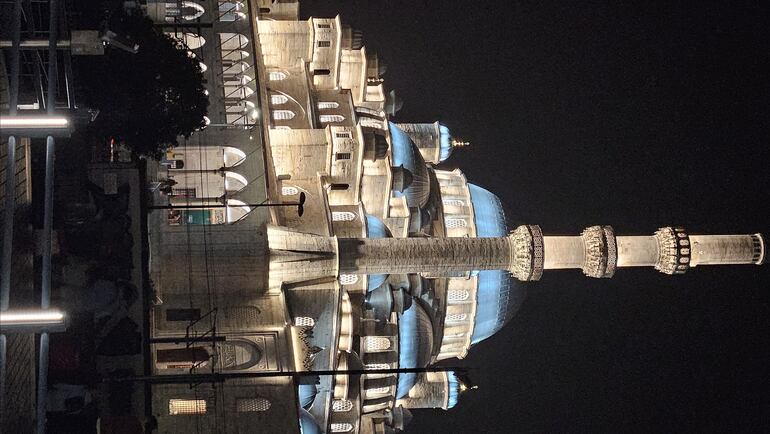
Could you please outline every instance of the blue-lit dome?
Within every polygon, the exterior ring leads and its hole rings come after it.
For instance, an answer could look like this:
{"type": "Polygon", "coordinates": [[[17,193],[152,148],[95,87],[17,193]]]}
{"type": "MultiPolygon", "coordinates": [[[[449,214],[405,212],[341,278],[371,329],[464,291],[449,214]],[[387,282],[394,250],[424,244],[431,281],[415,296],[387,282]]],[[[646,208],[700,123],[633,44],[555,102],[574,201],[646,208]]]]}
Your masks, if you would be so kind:
{"type": "Polygon", "coordinates": [[[492,193],[478,186],[469,183],[468,185],[474,210],[474,219],[476,227],[477,237],[499,237],[506,236],[508,233],[504,211],[500,199],[492,193]]]}
{"type": "Polygon", "coordinates": [[[439,123],[440,141],[440,152],[439,161],[442,162],[448,158],[451,154],[453,149],[452,142],[452,137],[449,128],[439,123]]]}
{"type": "Polygon", "coordinates": [[[457,377],[453,371],[447,371],[448,385],[448,397],[447,410],[455,407],[458,402],[460,393],[462,392],[462,384],[457,377]]]}
{"type": "MultiPolygon", "coordinates": [[[[431,361],[433,346],[433,327],[429,314],[416,302],[399,317],[399,368],[409,368],[426,367],[431,361]]],[[[402,373],[398,375],[397,398],[405,397],[417,381],[417,375],[413,373],[402,373]]]]}
{"type": "Polygon", "coordinates": [[[391,139],[392,151],[392,160],[391,165],[395,167],[402,166],[410,171],[412,175],[412,183],[402,192],[406,197],[409,206],[420,208],[426,205],[429,199],[430,193],[430,177],[426,165],[418,148],[413,142],[409,135],[402,130],[395,124],[390,121],[389,126],[391,139]]]}
{"type": "Polygon", "coordinates": [[[491,336],[502,328],[507,321],[511,319],[518,310],[526,297],[526,289],[522,283],[511,277],[507,271],[497,270],[485,270],[478,272],[477,308],[474,328],[472,336],[472,344],[475,344],[491,336]]]}
{"type": "MultiPolygon", "coordinates": [[[[367,238],[389,238],[393,236],[390,231],[381,219],[368,214],[366,215],[367,231],[367,238]]],[[[384,283],[388,276],[387,274],[374,274],[368,276],[367,290],[372,291],[378,288],[384,283]]]]}
{"type": "Polygon", "coordinates": [[[317,388],[315,384],[301,384],[298,386],[298,390],[299,402],[301,407],[307,408],[311,406],[317,394],[317,388]]]}
{"type": "Polygon", "coordinates": [[[306,410],[300,407],[298,411],[299,418],[300,434],[322,434],[322,430],[312,415],[306,410]]]}

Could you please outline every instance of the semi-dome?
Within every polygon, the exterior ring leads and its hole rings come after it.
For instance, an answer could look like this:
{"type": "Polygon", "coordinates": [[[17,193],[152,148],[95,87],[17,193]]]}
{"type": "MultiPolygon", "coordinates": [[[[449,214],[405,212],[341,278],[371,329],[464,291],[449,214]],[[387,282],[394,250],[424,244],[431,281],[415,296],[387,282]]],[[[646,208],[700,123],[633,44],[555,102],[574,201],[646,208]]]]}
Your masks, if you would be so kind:
{"type": "Polygon", "coordinates": [[[298,394],[300,406],[304,408],[309,408],[312,404],[318,392],[316,384],[300,384],[298,387],[298,394]]]}
{"type": "Polygon", "coordinates": [[[475,344],[491,336],[502,328],[516,313],[526,297],[526,289],[524,285],[510,276],[507,271],[499,270],[484,270],[477,273],[478,287],[476,296],[477,306],[474,328],[472,336],[472,344],[475,344]]]}
{"type": "Polygon", "coordinates": [[[401,166],[410,171],[412,175],[412,182],[403,192],[410,207],[422,207],[428,202],[430,194],[430,178],[426,164],[419,150],[407,133],[400,129],[396,124],[389,122],[389,128],[391,137],[392,153],[392,166],[396,167],[401,166]]]}
{"type": "Polygon", "coordinates": [[[299,420],[300,434],[322,434],[322,430],[315,419],[308,411],[303,408],[298,409],[299,420]]]}
{"type": "Polygon", "coordinates": [[[501,201],[497,196],[485,189],[470,183],[468,185],[473,206],[477,237],[502,237],[508,234],[505,215],[501,201]]]}
{"type": "MultiPolygon", "coordinates": [[[[414,302],[411,307],[399,316],[399,368],[404,369],[410,368],[425,367],[430,363],[433,349],[433,327],[430,316],[418,303],[414,302]]],[[[417,381],[417,375],[413,373],[402,373],[398,375],[397,398],[405,397],[417,381]]]]}

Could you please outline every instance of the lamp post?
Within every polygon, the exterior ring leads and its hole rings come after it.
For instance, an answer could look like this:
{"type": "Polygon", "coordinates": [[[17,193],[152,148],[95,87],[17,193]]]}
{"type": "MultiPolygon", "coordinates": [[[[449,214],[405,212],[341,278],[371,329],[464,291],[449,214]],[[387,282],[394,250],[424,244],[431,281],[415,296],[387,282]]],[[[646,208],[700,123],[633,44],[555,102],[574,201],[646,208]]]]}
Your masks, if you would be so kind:
{"type": "Polygon", "coordinates": [[[151,210],[162,210],[191,209],[222,208],[231,208],[247,206],[255,208],[262,207],[285,207],[296,206],[298,216],[301,217],[304,212],[304,204],[306,200],[305,192],[300,192],[299,199],[297,202],[274,203],[266,203],[252,204],[248,203],[235,205],[225,204],[221,204],[179,205],[170,204],[166,205],[152,205],[147,208],[151,210]]]}

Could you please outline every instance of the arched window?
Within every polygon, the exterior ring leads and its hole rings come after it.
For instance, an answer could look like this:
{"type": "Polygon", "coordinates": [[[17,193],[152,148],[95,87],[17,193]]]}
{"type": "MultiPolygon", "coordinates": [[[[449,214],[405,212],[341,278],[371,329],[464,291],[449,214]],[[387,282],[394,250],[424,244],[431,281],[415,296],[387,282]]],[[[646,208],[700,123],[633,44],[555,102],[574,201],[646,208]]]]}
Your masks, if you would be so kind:
{"type": "Polygon", "coordinates": [[[331,432],[336,433],[340,433],[351,432],[353,429],[353,425],[349,423],[332,423],[331,426],[331,432]]]}
{"type": "Polygon", "coordinates": [[[295,326],[306,327],[313,327],[315,324],[314,318],[304,316],[302,317],[295,317],[294,322],[295,326]]]}
{"type": "Polygon", "coordinates": [[[354,274],[340,274],[339,279],[339,283],[343,285],[351,285],[357,283],[359,279],[358,275],[354,274]]]}
{"type": "Polygon", "coordinates": [[[390,365],[386,363],[373,363],[369,364],[366,364],[365,367],[366,370],[382,370],[389,369],[390,365]]]}
{"type": "Polygon", "coordinates": [[[442,203],[446,206],[465,206],[464,201],[463,201],[459,199],[444,199],[442,203]]]}
{"type": "Polygon", "coordinates": [[[289,120],[294,118],[295,117],[295,113],[293,111],[289,110],[275,110],[272,112],[272,116],[274,120],[289,120]]]}
{"type": "Polygon", "coordinates": [[[219,6],[219,20],[225,22],[229,22],[243,20],[247,18],[246,14],[242,11],[244,10],[244,6],[242,2],[224,2],[220,1],[219,6]]]}
{"type": "Polygon", "coordinates": [[[203,399],[170,399],[168,405],[169,415],[182,415],[201,414],[205,414],[207,409],[206,401],[203,399]]]}
{"type": "Polygon", "coordinates": [[[445,219],[445,224],[447,229],[450,229],[463,228],[467,227],[467,222],[465,219],[455,218],[447,218],[449,219],[445,219]]]}
{"type": "Polygon", "coordinates": [[[389,350],[391,347],[391,342],[389,338],[380,336],[365,336],[365,348],[367,352],[380,352],[389,350]]]}
{"type": "Polygon", "coordinates": [[[297,187],[289,186],[283,186],[281,190],[282,195],[285,196],[292,196],[296,195],[300,192],[299,191],[297,187]]]}
{"type": "Polygon", "coordinates": [[[319,110],[330,109],[334,109],[339,108],[339,103],[335,102],[331,101],[333,102],[319,102],[318,101],[317,106],[319,110]]]}
{"type": "Polygon", "coordinates": [[[336,190],[340,191],[349,189],[349,184],[345,183],[333,183],[328,186],[332,190],[336,190]]]}
{"type": "Polygon", "coordinates": [[[185,45],[189,49],[193,50],[202,47],[206,42],[205,38],[199,35],[194,33],[182,32],[171,32],[166,34],[175,39],[185,45]]]}
{"type": "Polygon", "coordinates": [[[263,412],[268,410],[271,406],[270,401],[264,398],[259,397],[257,398],[238,398],[236,401],[236,411],[240,413],[249,412],[263,412]]]}
{"type": "Polygon", "coordinates": [[[448,314],[446,317],[446,321],[449,322],[458,322],[463,321],[467,319],[467,314],[465,313],[451,313],[453,314],[448,314]]]}
{"type": "Polygon", "coordinates": [[[287,96],[286,95],[278,94],[272,94],[271,97],[271,104],[277,105],[281,105],[287,103],[289,100],[287,96]]]}
{"type": "Polygon", "coordinates": [[[245,35],[238,33],[220,33],[220,46],[221,50],[225,51],[230,50],[234,50],[244,48],[248,45],[249,39],[245,35]]]}
{"type": "Polygon", "coordinates": [[[361,118],[359,122],[359,124],[363,127],[365,127],[377,129],[385,129],[382,121],[370,118],[361,118]]]}
{"type": "Polygon", "coordinates": [[[273,71],[269,72],[268,77],[269,81],[278,81],[285,80],[288,76],[287,74],[281,71],[273,71]]]}
{"type": "Polygon", "coordinates": [[[379,387],[375,388],[367,389],[367,394],[378,395],[387,394],[390,390],[390,386],[382,386],[384,387],[379,387]]]}
{"type": "Polygon", "coordinates": [[[320,115],[320,122],[324,123],[328,123],[343,122],[345,119],[345,117],[341,115],[320,115]]]}
{"type": "Polygon", "coordinates": [[[447,298],[449,302],[456,302],[463,301],[467,300],[470,296],[469,291],[461,289],[450,289],[448,292],[447,298]]]}
{"type": "Polygon", "coordinates": [[[347,412],[353,409],[353,403],[349,400],[344,399],[334,399],[332,407],[333,412],[347,412]]]}
{"type": "Polygon", "coordinates": [[[354,221],[356,218],[356,214],[352,212],[348,211],[335,211],[331,213],[332,215],[332,221],[354,221]]]}
{"type": "Polygon", "coordinates": [[[316,76],[326,76],[330,75],[330,70],[328,69],[314,69],[313,71],[313,75],[316,76]]]}

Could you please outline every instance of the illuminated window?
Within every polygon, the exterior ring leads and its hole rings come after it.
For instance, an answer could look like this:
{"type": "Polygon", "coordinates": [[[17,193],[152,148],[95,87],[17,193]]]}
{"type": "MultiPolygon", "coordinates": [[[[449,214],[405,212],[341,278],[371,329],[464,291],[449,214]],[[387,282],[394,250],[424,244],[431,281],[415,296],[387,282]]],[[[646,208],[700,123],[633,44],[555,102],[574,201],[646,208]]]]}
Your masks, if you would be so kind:
{"type": "Polygon", "coordinates": [[[347,412],[353,409],[353,404],[350,400],[346,400],[337,399],[333,400],[332,408],[333,412],[347,412]]]}
{"type": "Polygon", "coordinates": [[[446,316],[447,323],[448,322],[457,322],[466,320],[468,314],[464,313],[454,313],[446,316]]]}
{"type": "Polygon", "coordinates": [[[328,123],[343,122],[345,119],[345,117],[341,115],[320,115],[320,122],[324,123],[328,123]]]}
{"type": "Polygon", "coordinates": [[[336,433],[342,433],[349,432],[353,430],[353,425],[349,423],[332,423],[331,426],[331,432],[336,433]]]}
{"type": "Polygon", "coordinates": [[[272,116],[274,120],[289,120],[294,118],[295,117],[295,113],[293,111],[289,110],[275,110],[272,112],[272,116]]]}
{"type": "Polygon", "coordinates": [[[283,186],[281,190],[282,195],[287,196],[291,196],[296,195],[300,192],[299,191],[297,187],[289,186],[283,186]]]}
{"type": "Polygon", "coordinates": [[[272,94],[271,97],[271,104],[275,105],[279,105],[287,103],[288,101],[289,100],[287,96],[280,94],[272,94]]]}
{"type": "Polygon", "coordinates": [[[315,324],[314,319],[310,317],[296,317],[294,320],[295,326],[308,327],[313,327],[315,324]]]}
{"type": "Polygon", "coordinates": [[[366,370],[382,370],[389,369],[390,365],[386,363],[373,363],[369,364],[366,364],[365,367],[366,370]]]}
{"type": "Polygon", "coordinates": [[[331,213],[332,215],[332,221],[352,221],[356,219],[356,214],[352,212],[346,211],[335,211],[331,213]]]}
{"type": "Polygon", "coordinates": [[[359,124],[363,127],[373,128],[378,129],[385,129],[383,123],[383,122],[374,119],[368,118],[361,118],[359,122],[359,124]]]}
{"type": "Polygon", "coordinates": [[[367,393],[370,394],[378,394],[376,395],[386,394],[390,391],[390,387],[386,386],[382,387],[379,387],[375,388],[367,389],[367,393]]]}
{"type": "Polygon", "coordinates": [[[320,40],[317,42],[317,46],[320,48],[327,48],[331,46],[331,41],[325,40],[320,40]]]}
{"type": "Polygon", "coordinates": [[[351,285],[357,283],[359,279],[358,275],[354,274],[342,274],[339,276],[339,280],[340,284],[345,285],[351,285]]]}
{"type": "Polygon", "coordinates": [[[207,409],[206,401],[202,399],[169,399],[169,415],[182,415],[201,414],[205,414],[207,409]]]}
{"type": "Polygon", "coordinates": [[[470,295],[467,290],[453,289],[448,291],[448,295],[447,297],[449,302],[453,302],[464,301],[468,299],[470,295]]]}
{"type": "Polygon", "coordinates": [[[322,110],[325,109],[335,109],[339,107],[339,104],[336,102],[318,102],[317,105],[318,109],[322,110]]]}
{"type": "Polygon", "coordinates": [[[442,203],[446,206],[464,206],[464,201],[457,199],[444,199],[442,203]]]}
{"type": "Polygon", "coordinates": [[[263,412],[268,410],[272,406],[269,400],[259,397],[261,398],[240,398],[236,400],[236,411],[240,413],[247,412],[263,412]]]}
{"type": "Polygon", "coordinates": [[[279,81],[284,80],[287,78],[287,74],[283,72],[279,71],[273,71],[269,73],[268,78],[271,81],[279,81]]]}
{"type": "Polygon", "coordinates": [[[467,221],[464,219],[453,218],[449,218],[445,220],[446,227],[447,229],[466,228],[467,226],[467,221]]]}
{"type": "Polygon", "coordinates": [[[391,343],[390,339],[386,337],[376,336],[365,336],[365,348],[367,352],[377,352],[386,351],[391,348],[391,343]]]}

